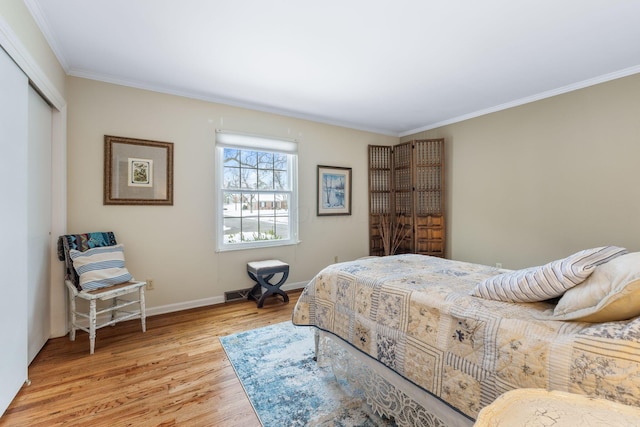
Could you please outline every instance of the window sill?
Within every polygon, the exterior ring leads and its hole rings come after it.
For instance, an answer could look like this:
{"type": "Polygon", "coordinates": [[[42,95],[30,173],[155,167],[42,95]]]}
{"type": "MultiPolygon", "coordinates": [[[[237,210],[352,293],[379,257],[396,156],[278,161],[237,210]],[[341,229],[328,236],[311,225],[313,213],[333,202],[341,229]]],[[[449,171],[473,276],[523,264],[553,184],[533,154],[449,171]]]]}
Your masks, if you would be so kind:
{"type": "Polygon", "coordinates": [[[291,246],[297,245],[301,243],[301,240],[289,240],[285,242],[279,242],[255,244],[238,244],[237,246],[233,246],[217,247],[215,252],[218,253],[238,251],[246,250],[263,249],[291,246]]]}

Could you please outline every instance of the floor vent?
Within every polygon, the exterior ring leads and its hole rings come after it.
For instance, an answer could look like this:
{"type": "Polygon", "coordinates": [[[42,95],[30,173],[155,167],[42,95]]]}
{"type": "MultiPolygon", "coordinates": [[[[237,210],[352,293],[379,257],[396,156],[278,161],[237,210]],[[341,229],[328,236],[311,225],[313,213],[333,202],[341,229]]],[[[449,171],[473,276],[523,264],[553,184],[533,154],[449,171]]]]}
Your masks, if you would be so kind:
{"type": "Polygon", "coordinates": [[[242,300],[246,300],[248,299],[248,295],[252,288],[246,288],[248,289],[243,289],[226,292],[224,293],[225,301],[226,302],[237,301],[242,300]]]}

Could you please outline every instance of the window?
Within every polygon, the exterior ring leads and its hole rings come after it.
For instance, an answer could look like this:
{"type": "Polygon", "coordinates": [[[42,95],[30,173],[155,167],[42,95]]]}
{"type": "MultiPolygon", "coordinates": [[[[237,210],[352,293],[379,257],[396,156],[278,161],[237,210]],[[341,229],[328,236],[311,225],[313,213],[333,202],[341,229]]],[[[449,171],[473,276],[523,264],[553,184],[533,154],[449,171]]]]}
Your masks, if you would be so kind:
{"type": "Polygon", "coordinates": [[[216,137],[217,193],[218,232],[217,245],[219,251],[294,244],[298,242],[297,205],[297,144],[292,141],[280,140],[218,131],[216,137]]]}

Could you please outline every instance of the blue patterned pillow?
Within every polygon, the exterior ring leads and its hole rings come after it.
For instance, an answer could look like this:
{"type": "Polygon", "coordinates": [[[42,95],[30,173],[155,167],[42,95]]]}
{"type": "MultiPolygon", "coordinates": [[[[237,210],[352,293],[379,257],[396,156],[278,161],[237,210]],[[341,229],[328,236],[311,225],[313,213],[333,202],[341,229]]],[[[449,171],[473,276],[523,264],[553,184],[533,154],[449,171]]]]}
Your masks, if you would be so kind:
{"type": "Polygon", "coordinates": [[[117,245],[92,248],[83,252],[73,249],[69,251],[70,256],[73,262],[73,265],[79,276],[81,289],[89,291],[99,289],[133,280],[133,277],[125,267],[124,248],[122,244],[117,245]]]}
{"type": "Polygon", "coordinates": [[[627,253],[626,249],[614,246],[607,246],[580,251],[566,258],[550,262],[542,266],[528,268],[498,275],[484,280],[472,290],[471,295],[488,299],[511,302],[530,302],[543,301],[561,296],[567,290],[583,282],[594,270],[597,266],[627,253]]]}

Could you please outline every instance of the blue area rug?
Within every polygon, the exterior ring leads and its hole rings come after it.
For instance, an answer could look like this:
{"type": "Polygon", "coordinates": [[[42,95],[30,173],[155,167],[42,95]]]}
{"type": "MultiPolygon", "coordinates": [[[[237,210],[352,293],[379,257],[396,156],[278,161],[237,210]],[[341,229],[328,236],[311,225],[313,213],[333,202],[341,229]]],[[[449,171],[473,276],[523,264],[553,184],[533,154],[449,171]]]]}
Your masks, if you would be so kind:
{"type": "Polygon", "coordinates": [[[286,322],[219,338],[241,382],[263,426],[268,427],[301,426],[395,426],[395,424],[374,414],[361,397],[348,395],[349,385],[337,381],[329,367],[319,367],[314,360],[314,346],[313,329],[308,327],[296,327],[290,322],[286,322]]]}

